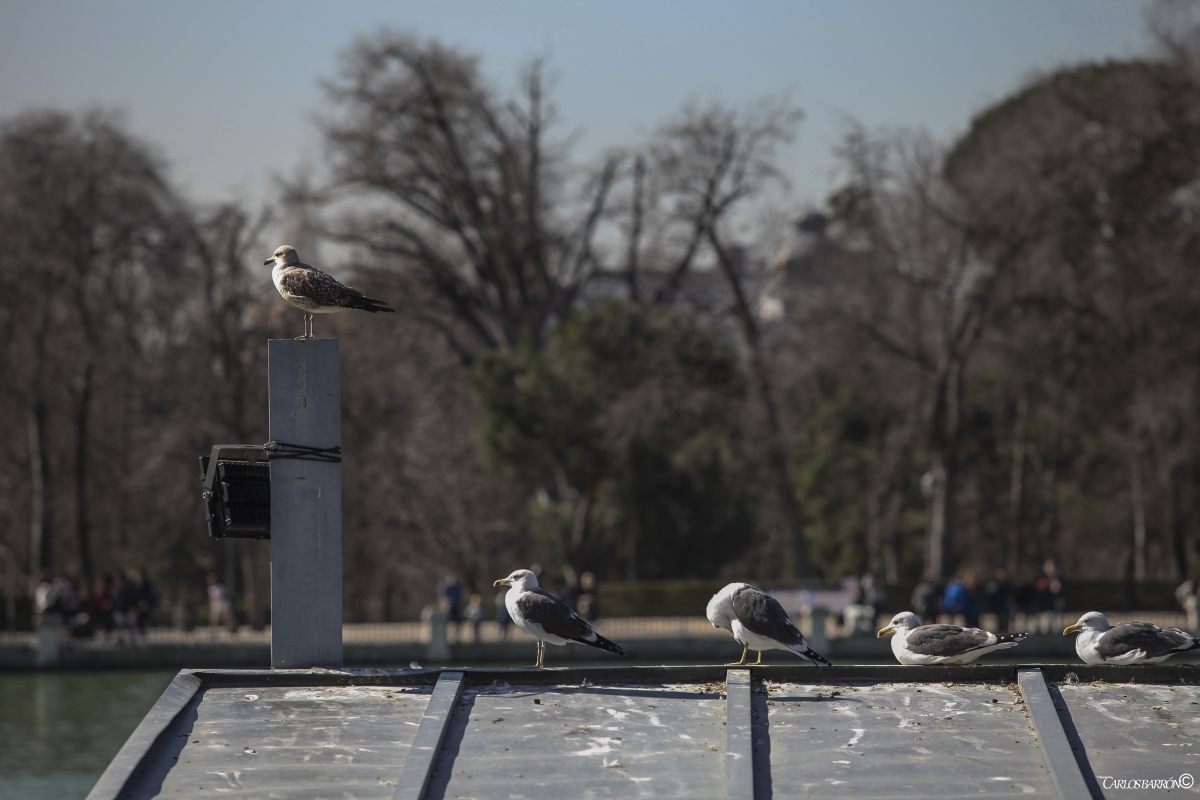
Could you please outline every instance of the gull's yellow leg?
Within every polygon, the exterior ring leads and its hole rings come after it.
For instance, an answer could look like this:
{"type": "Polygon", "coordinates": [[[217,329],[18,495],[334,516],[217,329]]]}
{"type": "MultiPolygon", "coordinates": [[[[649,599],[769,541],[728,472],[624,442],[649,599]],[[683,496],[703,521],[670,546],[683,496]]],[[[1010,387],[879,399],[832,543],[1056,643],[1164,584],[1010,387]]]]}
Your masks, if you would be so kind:
{"type": "Polygon", "coordinates": [[[731,662],[727,663],[727,666],[740,666],[745,664],[748,652],[748,645],[744,645],[743,653],[740,661],[736,662],[731,662]]]}
{"type": "Polygon", "coordinates": [[[756,665],[761,665],[762,653],[762,651],[758,651],[758,656],[757,661],[753,663],[756,665]]]}

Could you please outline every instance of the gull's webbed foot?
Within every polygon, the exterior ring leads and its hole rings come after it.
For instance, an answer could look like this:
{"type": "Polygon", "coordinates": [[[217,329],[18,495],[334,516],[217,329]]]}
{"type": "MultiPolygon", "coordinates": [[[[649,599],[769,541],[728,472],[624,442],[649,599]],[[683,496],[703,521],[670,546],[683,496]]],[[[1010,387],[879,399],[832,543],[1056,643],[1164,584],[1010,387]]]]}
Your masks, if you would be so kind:
{"type": "Polygon", "coordinates": [[[742,652],[741,660],[737,662],[730,662],[725,665],[727,666],[741,666],[746,664],[746,662],[748,651],[748,645],[744,645],[743,654],[742,652]]]}

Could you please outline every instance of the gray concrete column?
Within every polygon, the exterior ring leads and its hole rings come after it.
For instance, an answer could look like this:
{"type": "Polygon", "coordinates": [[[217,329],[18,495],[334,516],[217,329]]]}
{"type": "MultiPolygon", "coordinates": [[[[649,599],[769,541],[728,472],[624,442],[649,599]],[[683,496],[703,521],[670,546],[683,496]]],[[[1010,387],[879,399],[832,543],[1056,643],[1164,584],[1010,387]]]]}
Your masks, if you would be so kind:
{"type": "Polygon", "coordinates": [[[427,644],[425,658],[428,663],[445,663],[451,661],[452,653],[448,640],[448,628],[449,614],[439,609],[430,609],[427,614],[423,613],[430,626],[430,638],[427,644]]]}
{"type": "Polygon", "coordinates": [[[62,642],[64,634],[64,615],[58,612],[45,612],[37,617],[38,643],[36,661],[38,667],[53,667],[58,665],[60,659],[62,642]]]}
{"type": "MultiPolygon", "coordinates": [[[[271,661],[274,668],[341,667],[342,658],[341,464],[277,458],[271,460],[271,661]]],[[[340,401],[339,342],[335,339],[268,340],[270,440],[283,443],[323,448],[340,446],[340,401]]]]}

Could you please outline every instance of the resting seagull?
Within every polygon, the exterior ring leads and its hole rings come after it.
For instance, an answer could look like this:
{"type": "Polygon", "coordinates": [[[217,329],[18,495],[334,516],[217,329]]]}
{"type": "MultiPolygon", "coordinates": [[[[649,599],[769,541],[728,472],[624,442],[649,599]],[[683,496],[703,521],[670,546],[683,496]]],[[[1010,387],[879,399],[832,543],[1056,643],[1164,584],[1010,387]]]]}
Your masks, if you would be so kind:
{"type": "Polygon", "coordinates": [[[335,313],[347,309],[359,309],[374,313],[379,312],[391,313],[395,310],[382,301],[366,297],[361,291],[344,285],[326,273],[311,266],[300,262],[297,252],[292,246],[284,245],[276,249],[271,259],[266,260],[263,265],[274,265],[272,275],[275,286],[284,299],[305,312],[305,333],[299,339],[313,339],[312,326],[315,314],[335,313]]]}
{"type": "Polygon", "coordinates": [[[1027,634],[995,634],[976,628],[967,628],[946,624],[921,625],[916,615],[910,612],[902,612],[895,615],[888,626],[878,631],[878,638],[894,632],[891,644],[894,655],[902,665],[927,665],[940,664],[959,665],[968,664],[987,653],[1016,646],[1027,634]]]}
{"type": "Polygon", "coordinates": [[[569,642],[584,644],[625,656],[625,652],[619,646],[599,635],[589,623],[578,616],[564,601],[540,588],[533,572],[522,569],[515,571],[505,578],[494,582],[494,586],[506,585],[511,586],[505,597],[506,608],[515,625],[538,639],[535,667],[544,667],[545,644],[564,645],[569,642]]]}
{"type": "Polygon", "coordinates": [[[740,661],[729,665],[746,665],[747,652],[752,648],[758,652],[758,659],[754,664],[761,664],[762,651],[775,649],[786,650],[820,665],[832,666],[830,662],[810,648],[804,637],[775,598],[757,588],[745,583],[730,583],[711,598],[706,609],[706,616],[714,627],[729,630],[737,641],[745,646],[740,661]]]}
{"type": "Polygon", "coordinates": [[[1146,622],[1128,622],[1110,626],[1104,614],[1094,611],[1083,614],[1078,621],[1064,629],[1064,635],[1079,633],[1076,642],[1076,652],[1085,663],[1095,665],[1101,664],[1146,665],[1158,664],[1175,654],[1200,648],[1200,641],[1190,634],[1178,628],[1163,628],[1146,622]]]}

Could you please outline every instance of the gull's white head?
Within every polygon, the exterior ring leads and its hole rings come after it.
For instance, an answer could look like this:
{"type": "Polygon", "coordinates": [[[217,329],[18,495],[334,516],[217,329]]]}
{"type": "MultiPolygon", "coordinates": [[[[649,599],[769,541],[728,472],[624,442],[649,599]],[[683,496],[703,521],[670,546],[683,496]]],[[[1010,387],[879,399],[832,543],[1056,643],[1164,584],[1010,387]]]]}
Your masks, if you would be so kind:
{"type": "Polygon", "coordinates": [[[706,616],[715,628],[723,628],[732,632],[732,620],[734,616],[734,611],[732,603],[733,597],[738,591],[749,586],[749,584],[735,582],[727,585],[713,595],[706,607],[706,616]]]}
{"type": "Polygon", "coordinates": [[[493,585],[498,586],[505,585],[525,591],[529,591],[538,588],[538,582],[536,576],[532,571],[525,569],[519,569],[514,571],[506,578],[495,581],[493,585]]]}
{"type": "Polygon", "coordinates": [[[295,248],[289,245],[282,245],[276,249],[271,259],[264,262],[264,265],[285,266],[291,266],[301,264],[295,248]]]}
{"type": "Polygon", "coordinates": [[[1109,630],[1110,626],[1104,614],[1100,612],[1092,611],[1082,615],[1076,623],[1068,626],[1064,629],[1063,634],[1067,635],[1087,630],[1088,631],[1103,632],[1109,630]]]}
{"type": "Polygon", "coordinates": [[[899,631],[907,632],[920,626],[920,621],[914,613],[910,612],[900,612],[893,617],[888,626],[878,631],[877,638],[899,631]]]}

